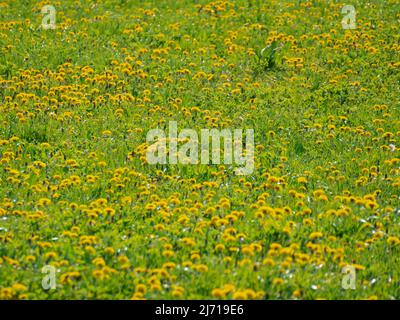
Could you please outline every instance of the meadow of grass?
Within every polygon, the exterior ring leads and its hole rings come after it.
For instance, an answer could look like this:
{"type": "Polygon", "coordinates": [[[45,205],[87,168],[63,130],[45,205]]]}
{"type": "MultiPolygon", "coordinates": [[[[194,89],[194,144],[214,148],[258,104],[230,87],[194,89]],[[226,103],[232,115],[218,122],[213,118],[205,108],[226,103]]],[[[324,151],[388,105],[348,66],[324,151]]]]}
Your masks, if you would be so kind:
{"type": "Polygon", "coordinates": [[[321,0],[303,1],[116,0],[58,1],[0,0],[0,299],[368,299],[400,299],[400,99],[400,5],[398,0],[344,1],[321,0]],[[255,171],[249,176],[236,176],[231,165],[148,165],[146,158],[146,134],[152,128],[165,128],[169,121],[177,121],[179,128],[255,129],[255,171]],[[343,30],[341,8],[348,3],[356,7],[356,29],[343,30]],[[41,8],[50,3],[56,10],[56,29],[43,30],[41,8]],[[42,285],[44,265],[56,268],[56,289],[45,290],[42,285]],[[345,289],[342,284],[345,265],[355,269],[355,289],[345,289]]]}

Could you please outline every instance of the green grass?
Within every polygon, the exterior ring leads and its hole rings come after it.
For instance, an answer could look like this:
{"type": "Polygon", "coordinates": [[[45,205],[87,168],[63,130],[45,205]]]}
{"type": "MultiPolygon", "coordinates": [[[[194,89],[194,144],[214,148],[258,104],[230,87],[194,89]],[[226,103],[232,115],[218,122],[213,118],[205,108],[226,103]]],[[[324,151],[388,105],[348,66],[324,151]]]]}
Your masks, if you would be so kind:
{"type": "Polygon", "coordinates": [[[1,2],[0,10],[0,299],[175,299],[243,298],[256,299],[399,299],[400,173],[399,29],[400,5],[394,0],[344,3],[336,1],[141,1],[68,1],[50,2],[57,10],[57,30],[42,30],[41,6],[47,4],[18,0],[1,2]],[[169,121],[177,121],[179,128],[255,129],[255,171],[249,176],[236,176],[229,165],[148,165],[144,159],[146,135],[150,129],[167,127],[169,121]],[[341,8],[346,4],[354,5],[357,13],[357,30],[342,30],[341,8]],[[44,290],[41,285],[45,264],[57,267],[57,290],[44,290]],[[344,265],[357,266],[356,290],[344,290],[341,285],[344,265]],[[322,190],[327,199],[318,199],[315,190],[322,190]],[[322,237],[309,239],[316,232],[322,232],[322,237]],[[263,206],[275,209],[262,214],[263,206]],[[232,289],[218,290],[228,284],[233,284],[232,289]],[[86,242],[88,235],[96,238],[86,242]]]}

